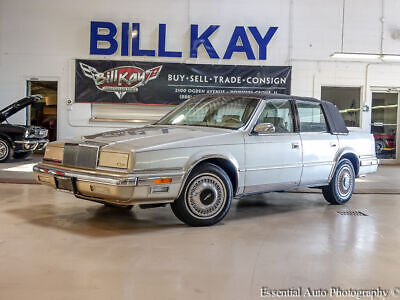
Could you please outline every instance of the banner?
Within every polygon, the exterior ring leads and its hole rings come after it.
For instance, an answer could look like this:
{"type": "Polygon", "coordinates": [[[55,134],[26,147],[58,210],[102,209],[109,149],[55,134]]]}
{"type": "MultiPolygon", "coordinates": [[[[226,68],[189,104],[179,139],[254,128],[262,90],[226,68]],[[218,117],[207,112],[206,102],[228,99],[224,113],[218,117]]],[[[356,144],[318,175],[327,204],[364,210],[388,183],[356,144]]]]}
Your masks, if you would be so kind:
{"type": "Polygon", "coordinates": [[[176,105],[195,95],[202,94],[227,93],[261,93],[268,92],[273,93],[290,94],[291,78],[291,66],[244,66],[222,65],[192,64],[152,62],[119,61],[101,60],[76,60],[75,69],[75,102],[96,103],[130,103],[154,105],[176,105]]]}

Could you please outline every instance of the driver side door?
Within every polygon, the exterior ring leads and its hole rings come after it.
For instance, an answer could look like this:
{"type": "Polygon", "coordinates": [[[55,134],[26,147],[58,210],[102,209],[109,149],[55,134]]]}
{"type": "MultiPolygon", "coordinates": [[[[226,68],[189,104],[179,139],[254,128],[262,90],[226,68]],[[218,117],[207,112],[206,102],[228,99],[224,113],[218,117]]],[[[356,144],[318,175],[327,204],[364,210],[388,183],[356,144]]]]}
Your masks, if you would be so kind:
{"type": "Polygon", "coordinates": [[[267,101],[263,110],[258,119],[256,124],[265,123],[271,123],[274,127],[274,132],[270,133],[256,133],[253,131],[245,136],[245,193],[280,190],[298,186],[300,182],[302,167],[302,146],[299,133],[295,130],[292,103],[288,100],[281,99],[267,101]]]}

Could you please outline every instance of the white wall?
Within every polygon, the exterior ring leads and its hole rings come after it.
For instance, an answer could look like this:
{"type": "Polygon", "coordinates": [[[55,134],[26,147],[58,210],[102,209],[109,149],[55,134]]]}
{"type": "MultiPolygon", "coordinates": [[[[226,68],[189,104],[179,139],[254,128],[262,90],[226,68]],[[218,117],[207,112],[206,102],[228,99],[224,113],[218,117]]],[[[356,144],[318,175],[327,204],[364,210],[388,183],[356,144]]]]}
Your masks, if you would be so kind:
{"type": "MultiPolygon", "coordinates": [[[[138,60],[198,63],[283,65],[293,65],[292,94],[320,97],[320,85],[363,86],[363,104],[371,101],[370,86],[389,86],[400,87],[400,67],[396,65],[369,65],[364,62],[336,62],[328,57],[335,51],[380,53],[379,52],[400,54],[400,23],[397,13],[400,8],[399,0],[255,0],[243,1],[239,0],[221,1],[158,0],[148,1],[129,0],[109,1],[102,0],[87,2],[74,0],[66,1],[42,0],[33,1],[15,0],[0,0],[0,108],[26,94],[26,80],[32,77],[59,81],[58,129],[60,138],[75,136],[104,130],[108,127],[121,127],[127,125],[115,124],[89,124],[91,104],[80,104],[66,105],[66,98],[74,98],[74,58],[109,59],[128,59],[118,56],[89,56],[90,20],[110,21],[116,24],[123,22],[141,22],[141,48],[155,49],[157,44],[158,23],[167,23],[167,49],[183,51],[183,58],[134,57],[129,59],[138,60]],[[237,54],[230,60],[212,60],[200,49],[198,59],[189,59],[189,36],[190,24],[199,24],[201,30],[212,24],[222,25],[211,39],[218,53],[224,53],[235,25],[253,25],[266,29],[270,26],[279,26],[278,31],[268,47],[268,61],[248,61],[243,55],[237,54]],[[342,24],[344,3],[344,24],[342,24]]],[[[369,113],[362,113],[363,129],[369,130],[369,113]]],[[[23,112],[10,119],[14,122],[25,123],[25,115],[23,112]]]]}

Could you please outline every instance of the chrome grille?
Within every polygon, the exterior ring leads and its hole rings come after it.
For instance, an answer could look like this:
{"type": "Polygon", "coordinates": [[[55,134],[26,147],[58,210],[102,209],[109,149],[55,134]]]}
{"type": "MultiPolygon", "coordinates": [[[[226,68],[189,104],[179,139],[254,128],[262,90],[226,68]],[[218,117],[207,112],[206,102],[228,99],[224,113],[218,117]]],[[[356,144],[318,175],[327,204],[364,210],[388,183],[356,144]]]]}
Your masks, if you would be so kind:
{"type": "Polygon", "coordinates": [[[66,143],[64,147],[63,164],[66,166],[94,169],[96,168],[98,159],[99,146],[93,145],[84,145],[78,144],[66,143]]]}

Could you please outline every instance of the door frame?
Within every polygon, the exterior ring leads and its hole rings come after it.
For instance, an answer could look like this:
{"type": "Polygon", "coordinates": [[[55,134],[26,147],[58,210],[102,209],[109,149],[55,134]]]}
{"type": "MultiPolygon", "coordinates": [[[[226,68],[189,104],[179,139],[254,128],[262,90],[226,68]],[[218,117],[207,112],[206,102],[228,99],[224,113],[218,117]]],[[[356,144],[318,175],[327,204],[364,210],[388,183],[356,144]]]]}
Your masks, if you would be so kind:
{"type": "Polygon", "coordinates": [[[398,146],[400,141],[399,133],[400,125],[399,121],[400,117],[400,87],[379,87],[375,86],[370,88],[371,94],[370,117],[370,121],[369,132],[371,132],[372,120],[372,104],[373,94],[376,93],[397,94],[397,113],[396,140],[396,157],[393,159],[379,159],[380,164],[399,164],[400,162],[400,157],[399,150],[398,146]]]}
{"type": "MultiPolygon", "coordinates": [[[[30,82],[33,81],[52,81],[57,82],[57,139],[59,138],[60,134],[60,127],[58,122],[60,119],[60,113],[61,109],[60,104],[61,104],[60,97],[60,77],[58,76],[42,76],[34,77],[30,76],[29,78],[28,76],[24,78],[24,82],[26,91],[25,94],[26,96],[30,96],[30,82]]],[[[26,122],[25,122],[27,126],[30,126],[31,120],[30,110],[30,106],[29,105],[26,109],[26,122]]]]}

